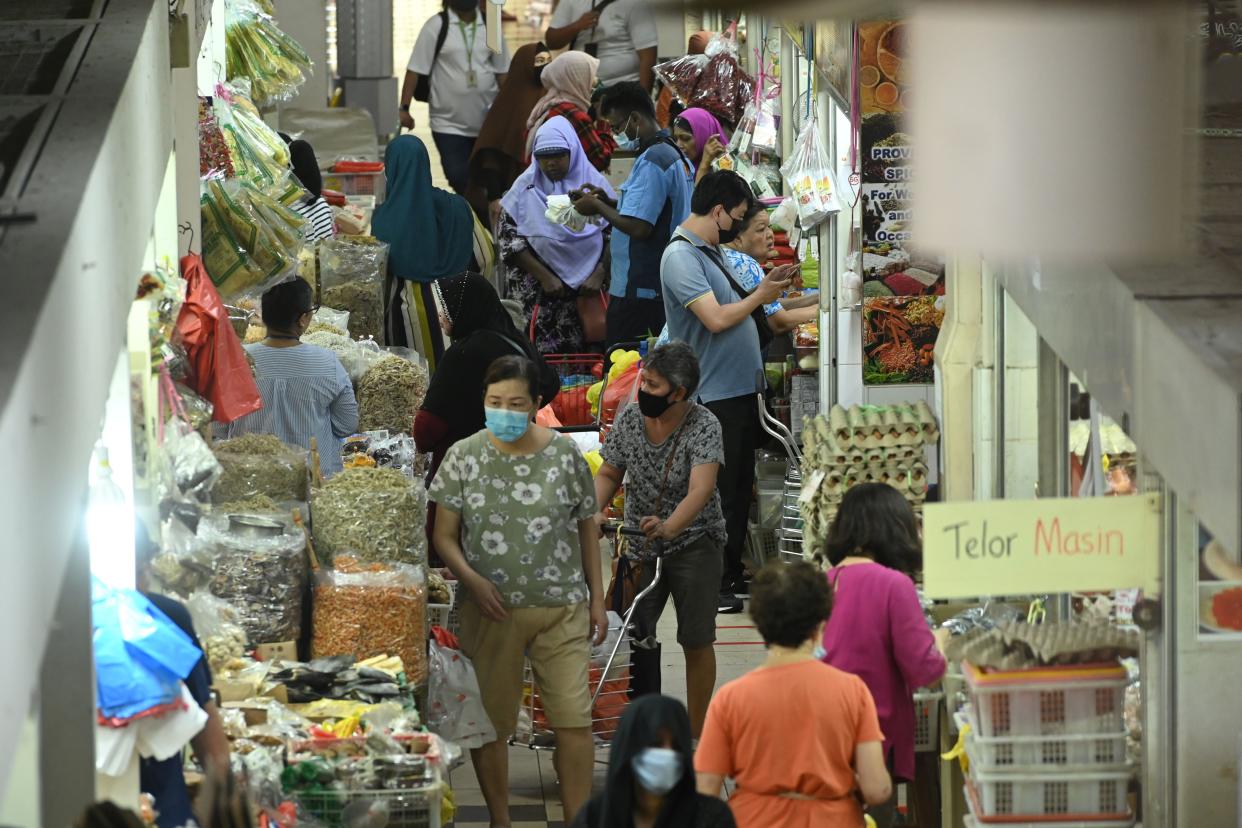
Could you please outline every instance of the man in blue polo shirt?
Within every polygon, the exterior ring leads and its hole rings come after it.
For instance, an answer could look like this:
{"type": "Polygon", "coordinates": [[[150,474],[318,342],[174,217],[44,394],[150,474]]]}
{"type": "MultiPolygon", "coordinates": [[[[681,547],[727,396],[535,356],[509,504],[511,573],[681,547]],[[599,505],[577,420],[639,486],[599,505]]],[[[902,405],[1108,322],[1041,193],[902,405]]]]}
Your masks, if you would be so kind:
{"type": "Polygon", "coordinates": [[[695,170],[692,164],[655,120],[655,107],[647,91],[637,82],[624,82],[606,89],[601,100],[599,110],[610,124],[621,149],[631,149],[639,153],[629,176],[620,188],[620,200],[614,205],[595,187],[576,195],[574,204],[582,215],[599,215],[612,225],[610,301],[607,313],[607,345],[659,335],[666,321],[660,278],[660,259],[674,229],[689,215],[695,170]]]}
{"type": "Polygon", "coordinates": [[[720,421],[725,459],[716,479],[727,531],[718,612],[739,613],[743,607],[739,595],[746,592],[742,561],[755,473],[755,454],[761,438],[756,394],[763,388],[763,361],[758,330],[754,311],[777,299],[788,286],[798,265],[777,266],[751,291],[745,292],[722,257],[720,245],[732,241],[741,231],[754,198],[747,183],[732,171],[715,171],[702,178],[693,192],[690,215],[675,231],[662,260],[661,273],[670,339],[687,343],[699,357],[701,376],[697,397],[720,421]]]}

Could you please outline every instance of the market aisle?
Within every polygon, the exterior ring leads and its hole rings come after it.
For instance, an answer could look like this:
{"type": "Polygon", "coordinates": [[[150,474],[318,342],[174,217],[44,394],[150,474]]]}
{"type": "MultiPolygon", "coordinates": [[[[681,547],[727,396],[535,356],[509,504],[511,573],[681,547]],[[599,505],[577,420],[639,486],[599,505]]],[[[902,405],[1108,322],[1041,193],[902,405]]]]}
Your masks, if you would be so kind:
{"type": "MultiPolygon", "coordinates": [[[[534,751],[524,747],[510,747],[510,814],[513,828],[560,828],[565,825],[550,752],[534,751]]],[[[763,660],[763,644],[748,615],[717,615],[717,687],[749,671],[763,660]]],[[[662,642],[662,680],[665,694],[685,701],[685,662],[680,649],[676,644],[676,620],[671,601],[660,620],[659,637],[662,642]]],[[[487,811],[471,765],[468,761],[450,775],[459,811],[453,828],[488,828],[487,811]]],[[[600,749],[596,755],[595,790],[602,789],[606,768],[607,749],[600,749]]]]}

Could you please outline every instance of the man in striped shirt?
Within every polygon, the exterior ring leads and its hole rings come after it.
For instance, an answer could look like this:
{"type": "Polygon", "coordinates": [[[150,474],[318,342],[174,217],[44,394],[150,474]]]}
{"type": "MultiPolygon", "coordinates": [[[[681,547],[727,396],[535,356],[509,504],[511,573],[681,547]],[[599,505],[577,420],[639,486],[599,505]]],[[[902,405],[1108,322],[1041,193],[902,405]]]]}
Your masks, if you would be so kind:
{"type": "Polygon", "coordinates": [[[261,315],[267,330],[267,339],[246,347],[257,367],[257,383],[263,402],[263,409],[238,419],[227,428],[229,438],[246,433],[265,433],[274,435],[287,444],[309,449],[312,436],[317,441],[321,472],[327,477],[342,469],[341,441],[355,432],[358,422],[358,410],[351,382],[337,356],[328,350],[301,342],[300,337],[310,325],[314,312],[311,285],[299,277],[270,288],[261,298],[261,315]]]}

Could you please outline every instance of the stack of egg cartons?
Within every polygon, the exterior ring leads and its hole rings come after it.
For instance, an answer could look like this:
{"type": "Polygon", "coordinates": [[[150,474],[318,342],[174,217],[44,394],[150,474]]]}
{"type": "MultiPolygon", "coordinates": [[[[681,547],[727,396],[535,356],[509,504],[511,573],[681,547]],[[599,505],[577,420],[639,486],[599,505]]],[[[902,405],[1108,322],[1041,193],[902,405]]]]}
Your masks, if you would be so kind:
{"type": "Polygon", "coordinates": [[[1123,700],[1129,676],[1119,663],[986,672],[966,661],[963,668],[971,703],[964,716],[969,726],[965,749],[970,763],[965,795],[971,811],[967,825],[1052,826],[1081,825],[1102,828],[1133,825],[1127,794],[1131,774],[1127,763],[1123,700]]]}
{"type": "Polygon", "coordinates": [[[803,491],[799,502],[803,521],[802,533],[804,548],[810,550],[821,548],[845,491],[857,483],[874,482],[891,485],[904,495],[917,513],[921,512],[928,484],[925,446],[936,443],[939,438],[938,425],[930,408],[923,400],[909,405],[834,407],[825,415],[819,414],[805,426],[803,432],[804,455],[801,472],[803,491]]]}

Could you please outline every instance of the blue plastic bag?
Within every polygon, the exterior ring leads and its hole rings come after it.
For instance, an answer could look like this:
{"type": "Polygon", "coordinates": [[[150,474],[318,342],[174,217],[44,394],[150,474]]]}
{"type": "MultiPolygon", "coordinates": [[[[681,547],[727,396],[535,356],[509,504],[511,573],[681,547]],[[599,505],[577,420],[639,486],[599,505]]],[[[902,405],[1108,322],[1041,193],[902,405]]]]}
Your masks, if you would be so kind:
{"type": "Polygon", "coordinates": [[[189,636],[141,594],[133,590],[113,590],[96,581],[93,585],[92,622],[99,710],[107,718],[127,719],[159,705],[171,703],[179,697],[179,682],[186,677],[203,656],[189,636]]]}

